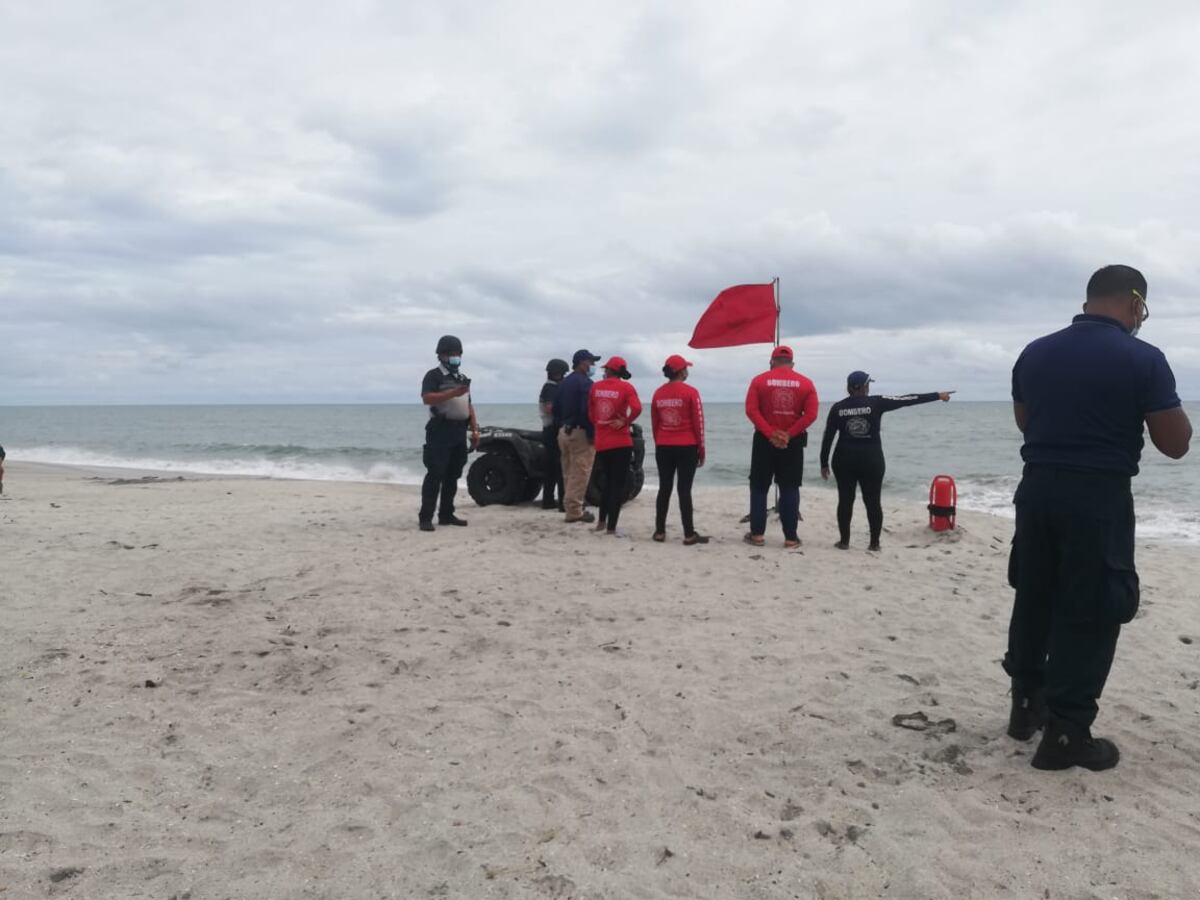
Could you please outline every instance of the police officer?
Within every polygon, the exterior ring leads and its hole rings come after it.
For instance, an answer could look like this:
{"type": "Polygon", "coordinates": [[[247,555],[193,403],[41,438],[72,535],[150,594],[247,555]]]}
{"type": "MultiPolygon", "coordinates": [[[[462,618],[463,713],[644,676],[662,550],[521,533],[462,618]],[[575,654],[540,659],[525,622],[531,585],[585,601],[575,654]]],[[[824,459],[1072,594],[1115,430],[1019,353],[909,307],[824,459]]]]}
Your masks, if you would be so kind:
{"type": "Polygon", "coordinates": [[[542,438],[546,450],[543,495],[542,503],[543,509],[565,511],[561,457],[558,442],[559,423],[555,421],[553,410],[555,397],[563,380],[570,368],[569,364],[564,360],[555,358],[548,362],[546,368],[547,379],[541,390],[539,397],[539,411],[543,427],[542,438]]]}
{"type": "Polygon", "coordinates": [[[1120,627],[1132,619],[1139,604],[1139,583],[1134,562],[1134,507],[1129,482],[1137,474],[1145,425],[1155,446],[1168,457],[1180,458],[1188,452],[1192,429],[1177,394],[1174,377],[1162,351],[1134,337],[1149,315],[1146,279],[1130,266],[1110,265],[1096,271],[1088,282],[1083,312],[1066,328],[1035,340],[1023,350],[1012,371],[1012,392],[1016,425],[1023,433],[1024,474],[1015,494],[1016,522],[1008,579],[1016,591],[1003,667],[1012,679],[1012,707],[1007,734],[1024,741],[1044,726],[1044,734],[1031,761],[1035,768],[1057,770],[1080,766],[1096,771],[1118,764],[1120,751],[1111,740],[1093,737],[1090,731],[1114,656],[1120,627]]]}
{"type": "Polygon", "coordinates": [[[454,502],[458,481],[467,460],[467,436],[469,428],[471,449],[478,447],[479,431],[470,397],[470,380],[460,370],[463,349],[461,341],[454,335],[445,335],[438,340],[436,351],[439,365],[425,373],[421,390],[422,401],[429,407],[430,416],[427,422],[423,458],[427,472],[423,482],[419,526],[422,531],[434,531],[433,516],[436,508],[440,525],[467,526],[467,521],[455,515],[454,502]]]}

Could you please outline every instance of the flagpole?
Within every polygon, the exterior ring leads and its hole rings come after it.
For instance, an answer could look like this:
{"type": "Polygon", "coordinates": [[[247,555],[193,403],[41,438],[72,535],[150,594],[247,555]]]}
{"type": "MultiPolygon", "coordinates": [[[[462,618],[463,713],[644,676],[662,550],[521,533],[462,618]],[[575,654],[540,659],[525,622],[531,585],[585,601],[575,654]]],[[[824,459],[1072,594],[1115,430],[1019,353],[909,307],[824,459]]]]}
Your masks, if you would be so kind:
{"type": "MultiPolygon", "coordinates": [[[[775,336],[775,346],[779,346],[781,339],[781,324],[780,279],[777,275],[773,280],[776,313],[775,336]]],[[[777,481],[774,487],[774,506],[771,511],[778,514],[779,494],[779,487],[777,481]]]]}
{"type": "Polygon", "coordinates": [[[776,312],[775,345],[779,345],[781,338],[780,328],[781,312],[780,283],[780,279],[777,275],[773,280],[776,312]]]}

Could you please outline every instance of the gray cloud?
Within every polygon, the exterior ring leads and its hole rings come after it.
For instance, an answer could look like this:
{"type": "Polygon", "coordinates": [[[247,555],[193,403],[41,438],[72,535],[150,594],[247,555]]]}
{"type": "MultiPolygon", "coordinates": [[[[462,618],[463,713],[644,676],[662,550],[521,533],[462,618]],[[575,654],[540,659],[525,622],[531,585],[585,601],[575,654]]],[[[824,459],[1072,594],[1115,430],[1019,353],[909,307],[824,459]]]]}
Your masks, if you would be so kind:
{"type": "MultiPolygon", "coordinates": [[[[625,354],[648,377],[686,341],[703,307],[725,285],[781,277],[784,331],[813,373],[834,383],[856,366],[919,379],[937,359],[969,397],[1004,397],[1009,363],[1025,341],[1076,312],[1088,273],[1105,262],[1126,261],[1147,271],[1154,314],[1145,334],[1172,356],[1183,393],[1200,388],[1198,288],[1200,173],[1190,95],[1200,18],[1187,4],[1155,3],[1152,16],[1116,3],[929,4],[918,10],[799,9],[764,0],[736,10],[708,1],[672,13],[633,3],[584,3],[548,16],[535,2],[498,4],[208,5],[180,12],[120,1],[101,10],[83,2],[0,9],[0,81],[7,89],[0,127],[0,402],[410,401],[439,333],[462,333],[478,391],[489,400],[525,400],[536,389],[545,360],[582,347],[625,354]]],[[[714,397],[735,398],[761,361],[762,347],[701,352],[697,380],[714,397]]]]}

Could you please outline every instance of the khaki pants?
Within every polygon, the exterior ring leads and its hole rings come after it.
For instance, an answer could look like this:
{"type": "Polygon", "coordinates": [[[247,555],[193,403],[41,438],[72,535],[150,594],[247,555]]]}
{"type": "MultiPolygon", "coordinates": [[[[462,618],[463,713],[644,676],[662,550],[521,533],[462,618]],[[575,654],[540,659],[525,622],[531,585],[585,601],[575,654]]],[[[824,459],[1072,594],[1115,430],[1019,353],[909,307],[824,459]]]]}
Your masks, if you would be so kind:
{"type": "Polygon", "coordinates": [[[588,441],[586,433],[582,428],[574,428],[568,436],[565,429],[560,430],[558,437],[564,483],[564,502],[567,520],[579,519],[583,514],[586,491],[591,475],[595,454],[594,445],[588,441]]]}

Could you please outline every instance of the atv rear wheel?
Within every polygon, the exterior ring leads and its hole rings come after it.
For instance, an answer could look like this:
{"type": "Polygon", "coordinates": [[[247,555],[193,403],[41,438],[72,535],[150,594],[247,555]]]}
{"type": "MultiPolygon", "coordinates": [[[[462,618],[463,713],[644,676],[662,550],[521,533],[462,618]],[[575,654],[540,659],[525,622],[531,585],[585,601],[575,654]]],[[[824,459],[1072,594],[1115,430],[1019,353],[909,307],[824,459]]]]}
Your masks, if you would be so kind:
{"type": "Polygon", "coordinates": [[[522,496],[522,500],[526,502],[532,501],[542,492],[543,484],[540,479],[531,478],[527,478],[522,496]]]}
{"type": "MultiPolygon", "coordinates": [[[[588,485],[585,497],[587,504],[598,507],[601,501],[605,480],[604,472],[600,467],[595,466],[588,485]]],[[[644,469],[631,466],[626,476],[624,497],[621,503],[626,503],[634,499],[641,491],[644,485],[644,469]]]]}

